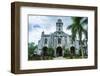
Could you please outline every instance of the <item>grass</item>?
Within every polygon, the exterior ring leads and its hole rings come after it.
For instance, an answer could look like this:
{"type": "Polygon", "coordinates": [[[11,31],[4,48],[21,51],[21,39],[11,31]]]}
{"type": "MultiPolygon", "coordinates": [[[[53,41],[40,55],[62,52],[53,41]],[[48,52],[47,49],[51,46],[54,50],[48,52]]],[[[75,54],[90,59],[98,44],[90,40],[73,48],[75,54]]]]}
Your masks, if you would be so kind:
{"type": "Polygon", "coordinates": [[[28,60],[41,60],[41,56],[37,55],[31,55],[33,56],[28,56],[28,60]]]}
{"type": "MultiPolygon", "coordinates": [[[[52,56],[42,56],[36,55],[32,55],[28,57],[28,60],[54,60],[52,59],[56,57],[52,56]]],[[[64,55],[63,57],[67,59],[83,59],[82,56],[78,55],[70,56],[72,55],[64,55]]],[[[84,58],[88,58],[89,57],[85,55],[84,58]]]]}
{"type": "Polygon", "coordinates": [[[55,57],[51,56],[43,56],[35,55],[31,55],[33,56],[28,56],[28,60],[51,60],[55,57]]]}
{"type": "MultiPolygon", "coordinates": [[[[65,53],[64,58],[69,59],[83,59],[82,56],[78,55],[73,55],[71,56],[70,54],[66,54],[65,53]]],[[[85,55],[84,58],[88,58],[89,57],[85,55]]]]}

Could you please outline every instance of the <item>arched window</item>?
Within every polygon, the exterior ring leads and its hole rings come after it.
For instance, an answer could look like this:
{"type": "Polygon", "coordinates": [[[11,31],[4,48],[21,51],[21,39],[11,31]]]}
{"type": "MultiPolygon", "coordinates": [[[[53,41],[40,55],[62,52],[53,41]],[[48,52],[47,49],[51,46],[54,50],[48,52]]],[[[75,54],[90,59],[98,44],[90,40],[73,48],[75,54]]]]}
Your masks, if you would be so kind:
{"type": "Polygon", "coordinates": [[[47,38],[45,38],[45,42],[43,43],[47,44],[47,38]]]}
{"type": "Polygon", "coordinates": [[[61,38],[58,38],[58,44],[61,44],[61,38]]]}
{"type": "Polygon", "coordinates": [[[61,30],[59,27],[59,32],[61,30]]]}
{"type": "Polygon", "coordinates": [[[61,29],[61,25],[60,24],[62,23],[59,23],[59,32],[61,29]]]}

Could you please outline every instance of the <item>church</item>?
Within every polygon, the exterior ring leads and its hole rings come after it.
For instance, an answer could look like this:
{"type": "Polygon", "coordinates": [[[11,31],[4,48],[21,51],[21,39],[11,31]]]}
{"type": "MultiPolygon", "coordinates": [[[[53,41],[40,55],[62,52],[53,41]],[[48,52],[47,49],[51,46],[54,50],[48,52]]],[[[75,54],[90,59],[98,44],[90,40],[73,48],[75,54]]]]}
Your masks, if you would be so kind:
{"type": "Polygon", "coordinates": [[[64,56],[64,51],[65,53],[64,49],[70,49],[71,46],[74,46],[75,48],[75,53],[78,53],[79,47],[79,41],[77,40],[75,40],[74,44],[72,44],[71,35],[69,35],[63,31],[63,21],[60,19],[58,19],[56,23],[55,21],[56,29],[57,30],[53,33],[49,34],[45,34],[45,32],[42,32],[41,34],[41,38],[38,42],[38,46],[37,51],[38,54],[42,54],[45,50],[46,52],[48,48],[52,48],[54,51],[53,55],[56,57],[60,56],[64,56]]]}

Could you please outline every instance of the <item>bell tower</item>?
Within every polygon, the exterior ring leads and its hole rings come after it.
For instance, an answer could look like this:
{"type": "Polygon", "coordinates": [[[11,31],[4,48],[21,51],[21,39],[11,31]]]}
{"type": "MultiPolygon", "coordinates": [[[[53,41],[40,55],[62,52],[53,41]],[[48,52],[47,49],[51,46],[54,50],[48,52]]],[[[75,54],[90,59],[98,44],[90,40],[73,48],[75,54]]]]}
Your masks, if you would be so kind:
{"type": "Polygon", "coordinates": [[[57,23],[56,21],[56,31],[63,31],[63,23],[61,19],[58,19],[57,23]]]}

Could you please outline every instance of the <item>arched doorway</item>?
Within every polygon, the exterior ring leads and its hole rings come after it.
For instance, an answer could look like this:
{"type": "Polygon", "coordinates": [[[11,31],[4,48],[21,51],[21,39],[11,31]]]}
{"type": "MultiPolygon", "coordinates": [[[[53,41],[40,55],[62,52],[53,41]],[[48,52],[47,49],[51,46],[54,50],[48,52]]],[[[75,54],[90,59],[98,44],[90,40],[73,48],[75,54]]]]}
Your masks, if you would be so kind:
{"type": "Polygon", "coordinates": [[[62,56],[62,49],[59,45],[59,47],[57,47],[56,52],[57,57],[58,56],[62,56]]]}
{"type": "Polygon", "coordinates": [[[43,53],[43,56],[47,56],[48,55],[47,50],[48,52],[48,48],[47,47],[43,47],[42,51],[43,51],[42,55],[43,53]]]}
{"type": "Polygon", "coordinates": [[[74,55],[75,55],[75,47],[73,46],[71,46],[70,49],[71,54],[74,55]]]}

